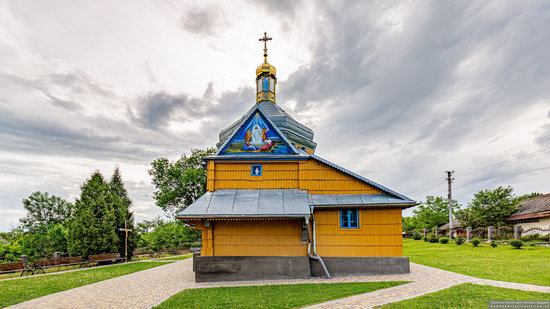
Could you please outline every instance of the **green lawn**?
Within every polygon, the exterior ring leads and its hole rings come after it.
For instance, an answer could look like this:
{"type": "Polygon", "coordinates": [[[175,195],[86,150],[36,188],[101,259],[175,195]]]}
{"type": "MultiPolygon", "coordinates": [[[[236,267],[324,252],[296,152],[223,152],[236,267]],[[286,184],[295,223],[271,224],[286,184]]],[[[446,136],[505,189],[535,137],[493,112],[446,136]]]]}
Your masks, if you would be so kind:
{"type": "Polygon", "coordinates": [[[156,259],[157,260],[184,260],[193,257],[193,255],[192,253],[188,253],[190,254],[176,256],[172,256],[156,259]]]}
{"type": "Polygon", "coordinates": [[[402,284],[406,282],[366,282],[362,283],[339,283],[280,285],[234,287],[206,288],[185,290],[173,296],[155,308],[295,308],[345,297],[357,294],[365,293],[402,284]]]}
{"type": "Polygon", "coordinates": [[[536,301],[550,301],[550,293],[544,293],[523,291],[489,286],[478,285],[467,283],[459,285],[440,291],[428,294],[415,298],[382,306],[383,309],[404,308],[481,308],[487,308],[490,300],[513,300],[536,301]]]}
{"type": "Polygon", "coordinates": [[[167,262],[162,262],[140,262],[93,268],[80,271],[69,272],[42,276],[34,276],[11,280],[4,280],[0,281],[0,308],[15,304],[50,294],[78,287],[143,270],[167,264],[167,262]]]}
{"type": "Polygon", "coordinates": [[[425,242],[421,240],[404,239],[404,255],[409,257],[411,262],[426,265],[476,277],[497,280],[550,286],[550,248],[544,247],[532,247],[528,246],[521,249],[515,249],[508,245],[500,245],[495,249],[486,244],[474,247],[467,242],[459,246],[452,242],[445,244],[425,242]]]}

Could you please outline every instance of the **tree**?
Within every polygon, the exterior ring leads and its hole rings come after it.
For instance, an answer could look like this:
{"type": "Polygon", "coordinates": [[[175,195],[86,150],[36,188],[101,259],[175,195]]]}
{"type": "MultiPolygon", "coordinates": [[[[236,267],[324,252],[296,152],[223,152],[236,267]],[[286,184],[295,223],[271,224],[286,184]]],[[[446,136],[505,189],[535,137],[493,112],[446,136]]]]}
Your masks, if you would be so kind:
{"type": "Polygon", "coordinates": [[[156,188],[154,195],[156,205],[162,208],[166,212],[173,216],[179,211],[187,207],[206,192],[206,171],[202,164],[202,158],[215,153],[215,148],[209,148],[204,150],[200,149],[191,149],[191,156],[184,155],[175,162],[171,162],[167,159],[163,158],[157,158],[151,164],[152,168],[148,171],[156,188]]]}
{"type": "Polygon", "coordinates": [[[118,248],[119,238],[115,230],[116,225],[115,204],[119,198],[113,192],[110,186],[104,179],[99,171],[95,171],[87,181],[82,185],[80,197],[76,201],[74,205],[74,219],[71,221],[69,233],[69,251],[73,254],[83,255],[85,257],[94,254],[109,252],[115,252],[118,248]]]}
{"type": "Polygon", "coordinates": [[[72,205],[63,199],[45,192],[35,191],[28,197],[23,200],[23,207],[27,210],[27,214],[24,218],[20,219],[21,224],[24,229],[33,231],[42,226],[46,226],[54,224],[64,224],[70,218],[72,205]]]}
{"type": "MultiPolygon", "coordinates": [[[[426,228],[430,229],[434,227],[439,227],[439,226],[449,222],[448,201],[447,199],[439,196],[427,196],[425,201],[419,207],[412,212],[416,220],[417,224],[416,228],[426,228]]],[[[453,200],[452,207],[453,213],[460,207],[457,201],[453,200]]]]}
{"type": "Polygon", "coordinates": [[[405,232],[411,232],[419,228],[419,224],[417,218],[418,217],[412,216],[408,217],[402,217],[402,230],[405,232]]]}
{"type": "Polygon", "coordinates": [[[170,221],[166,222],[161,220],[156,222],[157,224],[152,231],[142,234],[141,241],[141,245],[150,249],[157,250],[186,247],[193,243],[197,242],[200,237],[200,231],[191,228],[180,221],[170,221]]]}
{"type": "Polygon", "coordinates": [[[132,256],[137,243],[137,236],[134,224],[134,220],[131,212],[130,211],[132,204],[125,187],[118,167],[116,167],[113,174],[110,182],[110,186],[115,198],[114,203],[115,219],[116,223],[115,230],[119,236],[118,251],[122,257],[125,257],[125,232],[119,230],[125,227],[125,221],[126,219],[127,228],[134,230],[128,233],[128,259],[132,256]]]}
{"type": "Polygon", "coordinates": [[[519,203],[524,200],[543,195],[542,193],[533,192],[533,193],[524,194],[516,197],[516,201],[519,203]]]}
{"type": "Polygon", "coordinates": [[[514,196],[512,186],[505,187],[499,186],[498,188],[491,190],[482,190],[476,193],[466,209],[462,210],[458,213],[458,219],[466,226],[470,226],[474,228],[478,227],[499,226],[507,225],[505,219],[516,211],[519,200],[514,196]]]}
{"type": "Polygon", "coordinates": [[[32,258],[45,258],[50,257],[50,259],[54,252],[64,253],[68,252],[68,229],[59,223],[57,224],[51,224],[47,226],[40,226],[33,232],[29,232],[24,234],[19,241],[21,245],[21,252],[26,255],[32,258]]]}

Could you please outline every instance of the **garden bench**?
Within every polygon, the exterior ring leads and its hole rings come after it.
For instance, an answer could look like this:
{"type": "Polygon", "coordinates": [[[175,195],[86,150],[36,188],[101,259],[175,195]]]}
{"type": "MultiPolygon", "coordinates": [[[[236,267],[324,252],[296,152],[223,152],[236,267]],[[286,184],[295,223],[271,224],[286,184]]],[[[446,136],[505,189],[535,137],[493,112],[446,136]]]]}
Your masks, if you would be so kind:
{"type": "Polygon", "coordinates": [[[160,258],[165,256],[174,255],[180,255],[181,251],[177,250],[166,250],[162,251],[159,251],[151,255],[154,258],[160,258]]]}
{"type": "Polygon", "coordinates": [[[149,258],[153,257],[154,254],[153,251],[149,250],[140,250],[142,249],[134,251],[132,258],[132,260],[140,260],[144,258],[149,258]]]}
{"type": "Polygon", "coordinates": [[[33,263],[33,269],[32,274],[38,273],[40,272],[45,273],[45,269],[57,267],[59,271],[59,269],[64,267],[69,271],[69,266],[79,265],[79,269],[80,268],[88,266],[88,262],[84,260],[81,256],[74,257],[65,257],[50,259],[46,259],[38,260],[33,263]]]}
{"type": "Polygon", "coordinates": [[[105,263],[114,263],[122,261],[125,261],[126,259],[121,257],[119,253],[103,253],[105,254],[91,255],[88,258],[88,259],[90,263],[96,263],[94,264],[105,263]]]}
{"type": "Polygon", "coordinates": [[[20,277],[21,276],[25,274],[31,274],[32,270],[28,268],[21,262],[15,262],[13,263],[6,263],[0,264],[0,274],[4,274],[13,273],[21,271],[20,277]]]}

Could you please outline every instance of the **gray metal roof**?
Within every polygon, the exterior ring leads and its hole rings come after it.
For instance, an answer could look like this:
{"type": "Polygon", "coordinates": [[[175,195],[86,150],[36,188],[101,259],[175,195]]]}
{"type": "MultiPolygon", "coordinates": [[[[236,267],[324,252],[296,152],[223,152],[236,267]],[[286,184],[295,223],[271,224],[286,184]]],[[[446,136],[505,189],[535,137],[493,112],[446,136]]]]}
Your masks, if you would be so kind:
{"type": "Polygon", "coordinates": [[[284,135],[287,138],[295,143],[301,144],[315,150],[316,144],[313,140],[314,135],[312,130],[306,126],[298,122],[283,110],[280,106],[269,101],[261,101],[255,105],[242,117],[220,132],[217,147],[221,148],[224,143],[234,134],[253,111],[257,109],[261,110],[264,114],[284,135]]]}
{"type": "Polygon", "coordinates": [[[308,194],[306,190],[290,189],[262,189],[256,190],[230,189],[204,193],[205,194],[176,216],[180,218],[209,218],[229,217],[233,218],[244,217],[307,217],[310,213],[310,206],[319,207],[338,207],[353,206],[357,207],[380,206],[413,206],[416,202],[387,195],[369,195],[365,194],[349,195],[324,195],[308,194]]]}
{"type": "Polygon", "coordinates": [[[190,218],[193,217],[298,217],[303,217],[309,215],[309,202],[307,192],[302,190],[292,189],[276,189],[256,190],[233,189],[229,190],[219,190],[212,192],[208,192],[184,210],[178,214],[178,217],[190,218]]]}

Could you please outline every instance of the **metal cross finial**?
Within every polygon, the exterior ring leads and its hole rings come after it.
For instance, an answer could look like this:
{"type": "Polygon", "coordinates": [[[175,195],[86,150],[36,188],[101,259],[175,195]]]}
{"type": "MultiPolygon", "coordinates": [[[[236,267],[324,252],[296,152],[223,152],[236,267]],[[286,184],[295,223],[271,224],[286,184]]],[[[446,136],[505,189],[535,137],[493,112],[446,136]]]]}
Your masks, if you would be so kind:
{"type": "Polygon", "coordinates": [[[268,33],[264,32],[264,36],[259,39],[259,41],[263,41],[264,43],[264,61],[267,62],[267,41],[272,40],[272,38],[267,36],[267,34],[268,33]]]}

